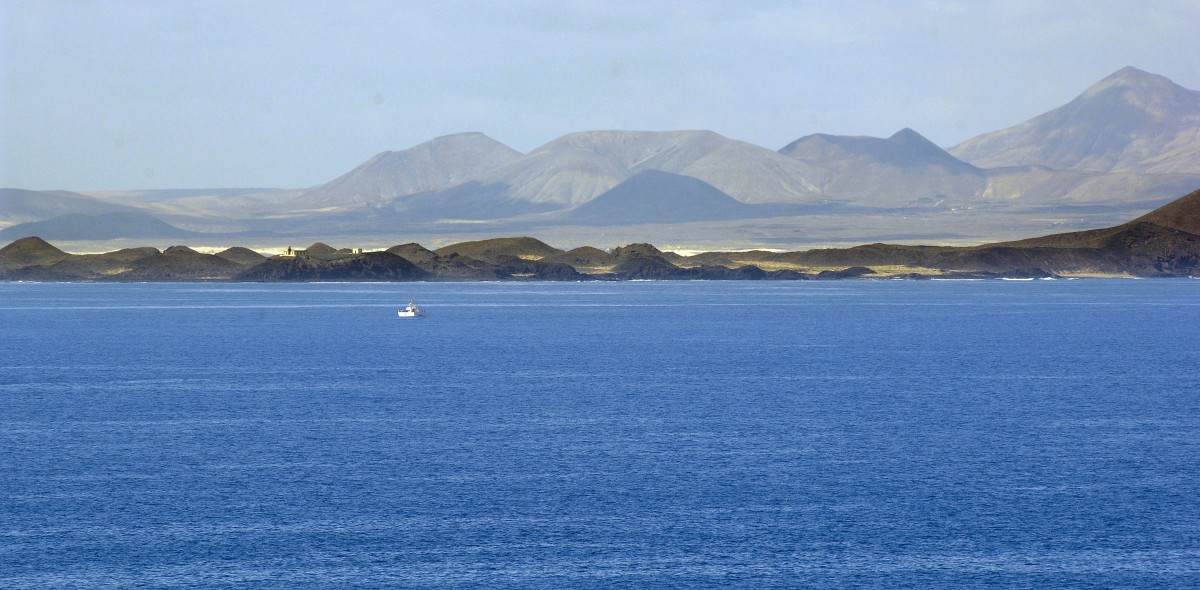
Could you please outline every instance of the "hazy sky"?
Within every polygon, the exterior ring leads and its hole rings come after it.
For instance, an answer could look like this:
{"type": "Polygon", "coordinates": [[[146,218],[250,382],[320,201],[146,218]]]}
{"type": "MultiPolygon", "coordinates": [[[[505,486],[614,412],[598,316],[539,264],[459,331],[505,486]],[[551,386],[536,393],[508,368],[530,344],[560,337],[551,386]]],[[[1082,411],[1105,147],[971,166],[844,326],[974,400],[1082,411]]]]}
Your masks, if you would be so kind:
{"type": "Polygon", "coordinates": [[[0,0],[0,187],[76,190],[225,187],[304,187],[329,181],[383,150],[402,150],[439,135],[478,130],[523,152],[570,132],[597,129],[661,130],[708,129],[775,150],[808,133],[886,136],[909,126],[945,147],[974,135],[1012,125],[1072,100],[1089,85],[1128,64],[1166,76],[1186,87],[1200,90],[1200,3],[1195,0],[971,1],[598,1],[488,2],[82,1],[0,0]]]}

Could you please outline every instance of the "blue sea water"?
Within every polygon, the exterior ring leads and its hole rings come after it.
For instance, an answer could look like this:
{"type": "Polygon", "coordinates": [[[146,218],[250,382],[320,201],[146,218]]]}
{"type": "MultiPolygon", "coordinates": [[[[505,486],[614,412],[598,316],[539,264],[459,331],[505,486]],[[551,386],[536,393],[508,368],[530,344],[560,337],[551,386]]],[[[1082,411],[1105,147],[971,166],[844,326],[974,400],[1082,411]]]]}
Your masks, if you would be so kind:
{"type": "Polygon", "coordinates": [[[0,587],[6,588],[1190,588],[1200,584],[1200,280],[1012,282],[728,282],[329,284],[0,284],[0,587]],[[413,297],[430,312],[425,319],[399,319],[394,312],[413,297]]]}

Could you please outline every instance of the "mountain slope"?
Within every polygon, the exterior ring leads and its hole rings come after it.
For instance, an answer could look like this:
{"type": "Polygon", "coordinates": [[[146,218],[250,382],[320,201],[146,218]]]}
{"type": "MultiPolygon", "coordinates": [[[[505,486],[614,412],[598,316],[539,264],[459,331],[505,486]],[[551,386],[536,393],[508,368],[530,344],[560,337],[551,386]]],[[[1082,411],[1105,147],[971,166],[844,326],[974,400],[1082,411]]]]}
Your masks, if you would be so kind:
{"type": "Polygon", "coordinates": [[[1154,174],[1135,172],[1111,173],[1080,170],[1060,170],[1037,166],[1016,166],[984,170],[959,160],[910,129],[904,129],[887,138],[837,136],[818,134],[799,139],[782,149],[781,153],[804,161],[823,173],[819,178],[821,195],[826,199],[854,205],[879,208],[1026,210],[1066,207],[1082,208],[1115,207],[1132,213],[1165,202],[1200,185],[1200,174],[1154,174]]]}
{"type": "Polygon", "coordinates": [[[913,130],[905,128],[888,138],[838,136],[819,134],[803,137],[782,148],[780,154],[808,163],[813,169],[821,171],[818,181],[821,195],[827,199],[845,201],[860,205],[890,208],[944,204],[947,200],[957,203],[966,203],[981,196],[987,185],[987,176],[985,172],[954,157],[913,130]]]}
{"type": "Polygon", "coordinates": [[[550,203],[539,203],[517,198],[509,194],[505,185],[499,184],[482,185],[474,180],[439,191],[425,192],[399,197],[375,209],[375,214],[388,216],[398,224],[429,221],[502,219],[526,214],[555,210],[557,206],[550,203]]]}
{"type": "Polygon", "coordinates": [[[1134,220],[1138,222],[1146,222],[1195,234],[1200,235],[1200,189],[1134,220]]]}
{"type": "Polygon", "coordinates": [[[506,195],[535,203],[551,203],[563,208],[580,205],[609,190],[641,170],[656,170],[695,177],[744,202],[799,202],[813,198],[815,187],[808,178],[810,172],[805,164],[767,149],[723,137],[710,131],[639,132],[635,131],[590,131],[569,134],[544,145],[479,180],[482,186],[504,186],[506,195]]]}
{"type": "Polygon", "coordinates": [[[1126,67],[1101,80],[1069,103],[1015,126],[968,139],[950,149],[950,153],[977,166],[987,168],[1027,165],[1106,172],[1200,173],[1200,92],[1180,87],[1165,77],[1126,67]]]}
{"type": "Polygon", "coordinates": [[[520,157],[520,153],[481,133],[474,132],[443,136],[399,152],[384,151],[342,176],[306,192],[295,200],[295,205],[310,207],[335,207],[387,201],[395,197],[443,189],[477,178],[520,157]]]}

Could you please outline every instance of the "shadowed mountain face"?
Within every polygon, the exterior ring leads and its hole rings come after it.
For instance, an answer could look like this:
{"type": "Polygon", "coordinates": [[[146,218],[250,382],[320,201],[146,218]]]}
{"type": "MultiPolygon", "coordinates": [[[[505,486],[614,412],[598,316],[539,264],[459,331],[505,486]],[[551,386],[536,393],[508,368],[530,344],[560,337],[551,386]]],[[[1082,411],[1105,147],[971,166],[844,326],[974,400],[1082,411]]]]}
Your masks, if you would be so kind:
{"type": "Polygon", "coordinates": [[[554,205],[546,203],[536,203],[516,198],[508,194],[506,186],[501,184],[481,185],[477,182],[471,181],[441,191],[427,192],[396,198],[389,203],[376,209],[376,214],[389,216],[398,225],[416,222],[455,220],[488,220],[508,218],[527,214],[544,212],[555,209],[554,205]]]}
{"type": "Polygon", "coordinates": [[[971,138],[950,149],[950,153],[977,166],[987,168],[1028,165],[1107,172],[1200,173],[1200,93],[1180,87],[1164,77],[1126,67],[1095,84],[1070,103],[1015,126],[971,138]]]}
{"type": "MultiPolygon", "coordinates": [[[[12,188],[0,188],[0,224],[17,224],[26,222],[37,221],[68,214],[93,215],[117,212],[128,212],[137,210],[132,207],[111,203],[83,195],[60,191],[35,191],[12,188]]],[[[20,235],[31,235],[27,233],[20,235]]]]}
{"type": "Polygon", "coordinates": [[[131,211],[124,211],[91,215],[69,214],[55,217],[42,221],[23,223],[0,230],[0,239],[13,239],[21,236],[38,235],[50,239],[73,240],[106,240],[122,238],[186,238],[196,234],[166,223],[155,217],[146,213],[131,211]]]}
{"type": "Polygon", "coordinates": [[[767,217],[771,213],[761,207],[742,203],[704,182],[695,178],[654,170],[646,170],[639,173],[590,201],[567,212],[560,218],[564,221],[585,225],[621,225],[743,219],[758,216],[767,217]]]}

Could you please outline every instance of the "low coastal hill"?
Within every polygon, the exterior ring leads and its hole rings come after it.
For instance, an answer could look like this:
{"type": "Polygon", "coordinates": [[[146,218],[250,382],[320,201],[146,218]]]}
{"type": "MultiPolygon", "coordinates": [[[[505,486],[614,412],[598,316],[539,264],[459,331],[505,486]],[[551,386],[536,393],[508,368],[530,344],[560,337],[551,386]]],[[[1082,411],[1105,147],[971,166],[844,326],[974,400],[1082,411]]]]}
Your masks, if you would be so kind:
{"type": "Polygon", "coordinates": [[[515,237],[513,238],[497,238],[484,240],[463,242],[440,248],[436,251],[438,255],[444,256],[452,254],[456,254],[490,262],[496,262],[502,257],[514,257],[530,259],[539,259],[564,253],[563,251],[531,237],[515,237]]]}
{"type": "Polygon", "coordinates": [[[591,246],[564,251],[532,237],[499,238],[458,243],[432,250],[411,242],[377,252],[338,248],[322,243],[269,258],[245,248],[231,248],[213,255],[179,245],[160,251],[153,248],[131,248],[102,254],[74,255],[63,251],[38,237],[21,238],[0,249],[0,279],[46,281],[169,281],[192,280],[274,281],[353,280],[376,281],[463,280],[788,280],[866,278],[1026,278],[1066,276],[1200,277],[1200,191],[1195,191],[1146,215],[1113,227],[968,247],[899,245],[878,243],[853,247],[789,252],[754,251],[705,253],[686,255],[664,251],[648,243],[635,243],[605,251],[591,246]]]}
{"type": "Polygon", "coordinates": [[[1195,234],[1200,234],[1200,191],[1195,191],[1185,196],[1136,219],[1135,221],[1146,222],[1195,234]]]}

